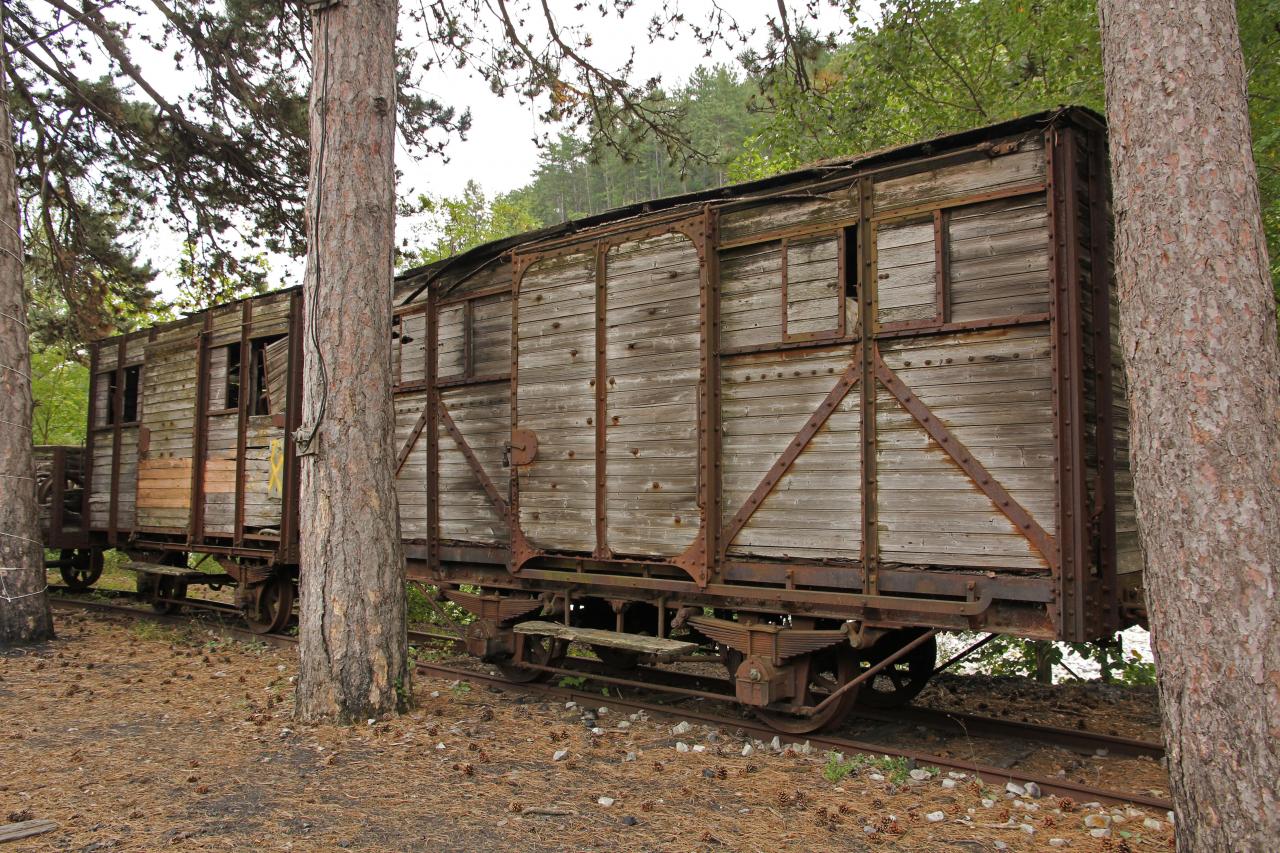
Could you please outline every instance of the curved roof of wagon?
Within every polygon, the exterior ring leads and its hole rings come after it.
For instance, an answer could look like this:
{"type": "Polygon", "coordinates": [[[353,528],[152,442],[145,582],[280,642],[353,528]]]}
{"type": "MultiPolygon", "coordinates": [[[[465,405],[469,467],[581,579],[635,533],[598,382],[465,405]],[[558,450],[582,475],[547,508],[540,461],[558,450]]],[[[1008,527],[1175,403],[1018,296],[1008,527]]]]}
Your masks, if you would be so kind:
{"type": "Polygon", "coordinates": [[[1086,107],[1065,106],[979,127],[896,146],[887,147],[859,154],[816,161],[801,168],[766,178],[634,203],[479,245],[457,255],[405,271],[397,276],[397,281],[404,283],[425,278],[402,302],[411,302],[439,276],[455,268],[476,269],[515,248],[654,213],[755,195],[770,195],[786,188],[832,177],[842,172],[859,171],[975,145],[985,141],[1034,130],[1039,131],[1063,117],[1079,117],[1090,123],[1105,124],[1103,116],[1086,107]]]}

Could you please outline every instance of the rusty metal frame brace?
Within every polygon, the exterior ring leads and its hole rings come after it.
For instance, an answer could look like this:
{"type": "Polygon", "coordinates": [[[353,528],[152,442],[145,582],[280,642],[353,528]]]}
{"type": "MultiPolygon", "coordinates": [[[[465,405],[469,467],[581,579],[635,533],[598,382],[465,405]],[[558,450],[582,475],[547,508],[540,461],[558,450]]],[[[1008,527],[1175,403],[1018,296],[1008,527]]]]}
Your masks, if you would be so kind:
{"type": "Polygon", "coordinates": [[[431,593],[432,587],[420,581],[409,581],[420,590],[432,608],[456,635],[460,639],[465,637],[465,628],[452,618],[439,602],[440,597],[449,600],[435,587],[435,594],[431,593]]]}
{"type": "Polygon", "coordinates": [[[420,414],[404,444],[397,454],[396,466],[393,476],[398,477],[423,431],[427,423],[431,406],[431,399],[435,396],[428,392],[426,401],[420,414]]]}
{"type": "Polygon", "coordinates": [[[996,639],[999,635],[995,633],[990,633],[983,638],[975,642],[940,665],[936,666],[930,674],[930,678],[937,675],[963,660],[979,649],[996,639]]]}

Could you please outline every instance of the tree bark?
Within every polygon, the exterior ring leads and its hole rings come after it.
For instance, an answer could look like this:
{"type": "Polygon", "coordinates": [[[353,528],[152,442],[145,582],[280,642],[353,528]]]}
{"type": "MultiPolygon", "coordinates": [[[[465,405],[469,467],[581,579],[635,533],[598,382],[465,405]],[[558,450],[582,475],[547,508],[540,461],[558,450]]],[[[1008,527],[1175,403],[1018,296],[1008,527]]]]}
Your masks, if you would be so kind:
{"type": "Polygon", "coordinates": [[[1246,85],[1234,3],[1229,0],[1185,0],[1151,3],[1099,0],[1117,230],[1117,268],[1122,342],[1130,391],[1131,447],[1139,521],[1147,563],[1145,575],[1180,850],[1272,850],[1280,836],[1280,476],[1280,355],[1246,105],[1246,85]]]}
{"type": "Polygon", "coordinates": [[[313,22],[314,65],[310,107],[311,161],[308,225],[311,246],[304,287],[305,309],[303,431],[314,425],[313,454],[301,458],[300,519],[301,551],[300,668],[295,707],[300,719],[350,722],[404,709],[411,694],[407,642],[405,578],[394,477],[394,410],[392,401],[390,332],[394,248],[395,42],[398,4],[392,0],[345,0],[316,12],[313,22]]]}
{"type": "Polygon", "coordinates": [[[3,40],[4,11],[0,8],[0,646],[41,641],[54,636],[47,598],[32,451],[30,358],[23,277],[12,129],[10,124],[6,70],[7,48],[3,40]]]}

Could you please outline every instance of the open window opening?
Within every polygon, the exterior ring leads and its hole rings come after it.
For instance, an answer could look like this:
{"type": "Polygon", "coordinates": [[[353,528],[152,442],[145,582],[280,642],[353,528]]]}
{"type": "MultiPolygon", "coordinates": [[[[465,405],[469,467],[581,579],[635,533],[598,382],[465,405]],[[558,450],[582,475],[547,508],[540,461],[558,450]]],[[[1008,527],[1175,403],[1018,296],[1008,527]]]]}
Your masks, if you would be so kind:
{"type": "Polygon", "coordinates": [[[858,228],[854,226],[843,229],[843,248],[844,252],[843,273],[844,277],[843,290],[846,300],[856,303],[859,297],[858,290],[858,275],[859,271],[858,254],[858,228]]]}
{"type": "Polygon", "coordinates": [[[123,393],[119,395],[121,372],[113,372],[107,375],[108,384],[107,393],[107,407],[105,425],[133,423],[138,422],[141,366],[126,367],[123,371],[123,393]]]}
{"type": "Polygon", "coordinates": [[[240,404],[241,376],[241,348],[239,343],[234,343],[225,347],[226,355],[226,373],[224,403],[224,409],[238,409],[240,404]]]}
{"type": "Polygon", "coordinates": [[[249,413],[252,417],[283,412],[287,364],[287,335],[277,335],[251,340],[250,357],[251,374],[250,383],[249,413]]]}

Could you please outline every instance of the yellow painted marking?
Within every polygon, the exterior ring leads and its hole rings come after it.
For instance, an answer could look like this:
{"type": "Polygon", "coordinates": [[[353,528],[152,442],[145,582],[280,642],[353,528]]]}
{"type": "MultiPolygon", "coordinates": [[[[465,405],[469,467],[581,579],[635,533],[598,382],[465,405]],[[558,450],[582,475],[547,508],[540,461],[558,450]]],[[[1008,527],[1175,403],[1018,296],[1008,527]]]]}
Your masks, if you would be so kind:
{"type": "Polygon", "coordinates": [[[284,462],[283,439],[271,439],[269,447],[269,456],[270,470],[268,484],[268,493],[274,497],[281,497],[283,490],[283,466],[284,462]]]}

